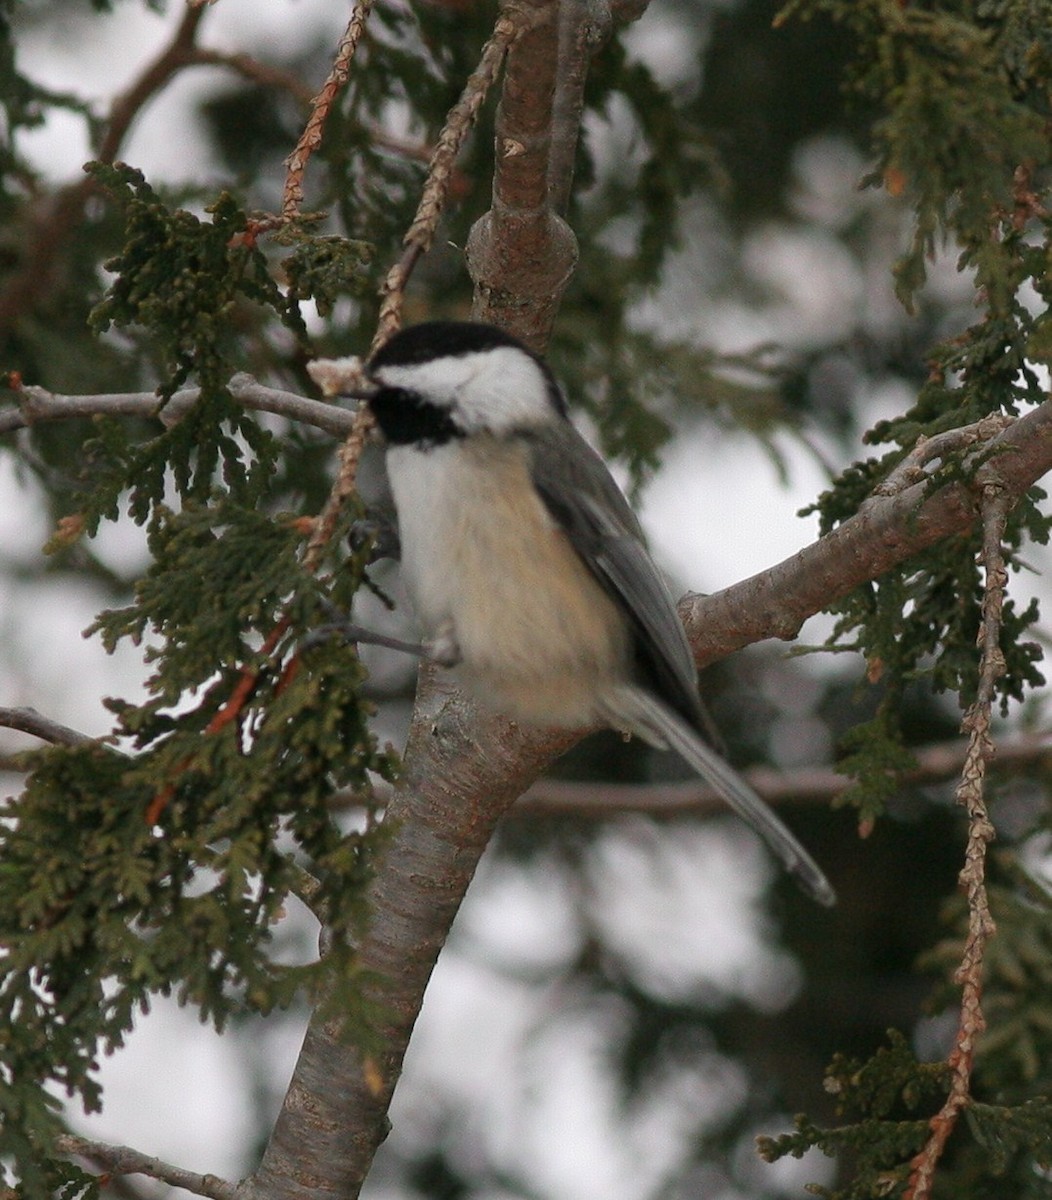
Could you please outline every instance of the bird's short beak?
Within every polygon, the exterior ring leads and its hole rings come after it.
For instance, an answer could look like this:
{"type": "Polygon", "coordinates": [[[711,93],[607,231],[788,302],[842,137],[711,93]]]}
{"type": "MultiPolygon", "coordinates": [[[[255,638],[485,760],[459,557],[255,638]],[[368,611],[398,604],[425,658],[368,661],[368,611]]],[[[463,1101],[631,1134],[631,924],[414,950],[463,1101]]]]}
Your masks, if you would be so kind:
{"type": "Polygon", "coordinates": [[[363,380],[362,382],[351,389],[341,389],[340,395],[347,398],[369,401],[381,390],[378,384],[368,380],[363,380]]]}

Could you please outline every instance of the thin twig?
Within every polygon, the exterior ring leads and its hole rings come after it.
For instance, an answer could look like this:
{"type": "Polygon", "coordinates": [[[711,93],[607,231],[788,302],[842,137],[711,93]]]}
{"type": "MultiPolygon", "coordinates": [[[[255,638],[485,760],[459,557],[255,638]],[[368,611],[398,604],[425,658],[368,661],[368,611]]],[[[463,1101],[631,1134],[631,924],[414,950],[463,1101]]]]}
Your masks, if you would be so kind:
{"type": "Polygon", "coordinates": [[[73,729],[41,714],[31,707],[0,707],[0,727],[16,730],[26,733],[51,743],[73,746],[87,743],[96,740],[87,735],[73,729]]]}
{"type": "MultiPolygon", "coordinates": [[[[288,70],[262,61],[249,54],[240,52],[226,52],[206,47],[195,47],[189,57],[190,64],[221,66],[239,74],[246,80],[263,88],[284,91],[304,108],[312,108],[316,98],[314,92],[299,76],[288,70]]],[[[423,142],[398,137],[372,123],[362,121],[361,125],[373,146],[403,158],[427,162],[433,149],[423,142]]]]}
{"type": "Polygon", "coordinates": [[[347,27],[339,44],[330,73],[318,94],[314,97],[312,111],[302,134],[293,152],[286,160],[287,171],[282,198],[281,215],[284,221],[293,221],[299,216],[304,196],[303,179],[310,158],[321,143],[325,124],[336,97],[347,81],[351,62],[364,31],[373,6],[373,0],[357,0],[347,27]]]}
{"type": "Polygon", "coordinates": [[[993,413],[972,424],[951,429],[930,437],[919,437],[908,453],[873,491],[862,507],[873,503],[875,498],[895,495],[929,476],[928,465],[934,461],[967,448],[987,443],[1013,423],[1013,418],[1001,413],[993,413]]]}
{"type": "MultiPolygon", "coordinates": [[[[63,395],[29,384],[17,390],[19,406],[0,410],[0,434],[14,432],[39,422],[102,415],[157,416],[164,424],[171,425],[184,416],[200,396],[200,388],[185,388],[176,393],[159,413],[160,400],[155,392],[142,392],[87,395],[63,395]]],[[[273,413],[318,428],[335,437],[345,437],[354,427],[355,412],[340,406],[321,402],[283,390],[266,387],[245,373],[238,373],[230,379],[228,386],[231,396],[245,408],[273,413]]]]}
{"type": "Polygon", "coordinates": [[[105,1176],[133,1174],[145,1175],[212,1200],[234,1200],[237,1194],[237,1185],[214,1175],[196,1173],[170,1164],[158,1158],[147,1155],[127,1146],[108,1144],[73,1135],[61,1135],[55,1139],[55,1149],[62,1154],[83,1158],[101,1168],[105,1176]]]}
{"type": "MultiPolygon", "coordinates": [[[[509,819],[564,815],[600,820],[621,812],[641,813],[660,818],[725,810],[725,803],[719,793],[699,781],[640,784],[544,779],[538,781],[519,799],[509,813],[509,819]]],[[[767,802],[774,805],[792,803],[825,805],[837,798],[853,781],[830,767],[812,766],[794,769],[750,768],[742,772],[752,788],[767,802]]],[[[961,773],[968,752],[959,740],[927,746],[916,751],[916,767],[899,775],[903,787],[922,786],[953,778],[961,773]]],[[[1032,765],[1052,757],[1052,734],[1018,738],[998,746],[997,765],[1002,770],[1010,765],[1032,765]]]]}
{"type": "Polygon", "coordinates": [[[193,65],[226,67],[240,75],[247,81],[269,89],[285,91],[304,107],[308,107],[314,102],[314,94],[309,85],[293,72],[264,62],[246,53],[221,51],[206,47],[194,47],[188,57],[188,62],[193,65]]]}
{"type": "Polygon", "coordinates": [[[365,404],[361,404],[355,413],[351,431],[338,449],[336,477],[322,510],[315,521],[313,530],[305,552],[304,562],[307,570],[315,570],[319,564],[325,549],[332,537],[334,528],[348,500],[356,491],[357,472],[358,464],[374,423],[372,415],[365,404]]]}
{"type": "Polygon", "coordinates": [[[997,680],[1005,673],[1004,657],[1000,646],[1001,620],[1007,576],[1002,547],[1005,524],[1013,499],[991,471],[981,471],[983,535],[982,548],[985,582],[978,641],[981,648],[979,680],[976,699],[964,717],[961,729],[969,734],[967,754],[956,798],[969,814],[969,832],[964,863],[959,878],[968,900],[969,924],[961,963],[954,976],[962,991],[960,1014],[955,1044],[949,1056],[950,1089],[942,1108],[930,1121],[931,1134],[925,1146],[911,1162],[911,1173],[904,1200],[930,1200],[936,1167],[959,1116],[970,1100],[972,1071],[977,1043],[986,1026],[981,1006],[983,961],[986,945],[995,932],[985,885],[986,849],[996,834],[987,812],[983,789],[986,765],[995,752],[990,733],[991,712],[997,680]]]}

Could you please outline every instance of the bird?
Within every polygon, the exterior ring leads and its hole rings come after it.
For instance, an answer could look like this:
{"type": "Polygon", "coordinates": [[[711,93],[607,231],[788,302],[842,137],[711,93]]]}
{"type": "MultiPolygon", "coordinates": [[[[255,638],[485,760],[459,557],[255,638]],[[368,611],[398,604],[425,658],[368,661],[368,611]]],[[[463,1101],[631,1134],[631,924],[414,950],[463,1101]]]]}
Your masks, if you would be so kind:
{"type": "Polygon", "coordinates": [[[397,518],[402,574],[424,637],[424,650],[484,706],[520,723],[544,727],[608,726],[676,753],[759,834],[807,893],[824,906],[835,903],[835,892],[813,858],[743,778],[708,743],[695,663],[670,591],[647,549],[640,523],[605,463],[571,422],[566,399],[548,362],[502,328],[478,322],[432,320],[405,327],[387,340],[362,366],[362,386],[352,393],[369,405],[385,444],[386,468],[397,518]]]}

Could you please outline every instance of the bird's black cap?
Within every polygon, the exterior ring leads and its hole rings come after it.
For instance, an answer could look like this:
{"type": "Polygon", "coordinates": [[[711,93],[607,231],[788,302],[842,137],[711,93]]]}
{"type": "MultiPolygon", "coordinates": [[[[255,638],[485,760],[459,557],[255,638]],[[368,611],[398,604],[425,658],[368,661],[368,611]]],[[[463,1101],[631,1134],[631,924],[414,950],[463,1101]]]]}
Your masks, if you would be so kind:
{"type": "Polygon", "coordinates": [[[412,325],[395,334],[373,355],[368,364],[370,370],[386,366],[416,365],[441,357],[455,357],[502,347],[514,347],[536,359],[535,355],[519,340],[498,327],[482,323],[436,320],[412,325]]]}

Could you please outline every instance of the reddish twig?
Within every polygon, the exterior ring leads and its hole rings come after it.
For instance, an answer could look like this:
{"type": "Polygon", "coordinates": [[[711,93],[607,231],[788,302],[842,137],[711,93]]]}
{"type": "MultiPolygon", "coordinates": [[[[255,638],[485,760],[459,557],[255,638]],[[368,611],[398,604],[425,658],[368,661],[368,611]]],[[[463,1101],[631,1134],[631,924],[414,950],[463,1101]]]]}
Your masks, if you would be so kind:
{"type": "Polygon", "coordinates": [[[981,1006],[983,961],[986,944],[995,931],[985,885],[986,849],[996,834],[987,812],[983,787],[987,763],[995,752],[990,733],[991,710],[997,681],[1006,671],[1000,644],[1001,618],[1007,577],[1002,548],[1005,525],[1012,499],[990,470],[982,469],[978,477],[982,488],[983,550],[985,582],[979,643],[981,647],[979,682],[976,699],[964,717],[961,729],[969,734],[967,754],[956,796],[969,815],[969,831],[964,864],[959,877],[968,899],[969,925],[961,962],[954,979],[963,988],[957,1035],[949,1057],[950,1089],[942,1108],[931,1119],[929,1140],[911,1162],[910,1179],[903,1200],[930,1200],[935,1170],[947,1141],[971,1096],[971,1080],[977,1043],[986,1026],[981,1006]]]}
{"type": "MultiPolygon", "coordinates": [[[[240,676],[229,697],[221,706],[205,728],[203,736],[208,737],[220,732],[239,717],[257,685],[261,671],[259,666],[247,665],[242,668],[240,676]]],[[[196,759],[191,755],[181,762],[175,770],[175,778],[169,780],[152,798],[146,809],[145,820],[149,827],[156,825],[170,802],[176,790],[178,780],[196,759]]],[[[281,618],[269,632],[261,647],[260,654],[265,657],[272,651],[289,624],[288,618],[281,618]]]]}
{"type": "Polygon", "coordinates": [[[291,221],[299,217],[303,199],[303,178],[309,160],[322,141],[325,123],[337,96],[347,81],[351,62],[362,36],[373,5],[373,0],[357,0],[348,25],[340,42],[330,73],[318,94],[314,97],[312,111],[298,143],[286,161],[287,171],[282,200],[281,215],[283,221],[291,221]]]}
{"type": "MultiPolygon", "coordinates": [[[[245,704],[254,691],[260,675],[260,668],[253,666],[244,666],[238,682],[228,699],[217,712],[203,731],[208,735],[219,732],[239,716],[245,704]]],[[[261,647],[261,655],[265,656],[273,650],[281,636],[287,630],[289,622],[288,618],[282,618],[269,632],[261,647]]]]}

